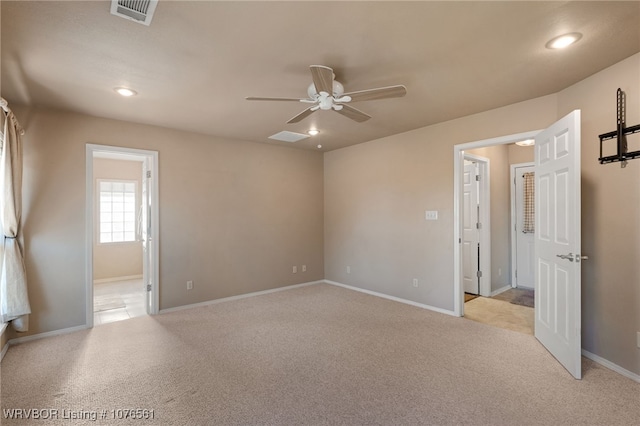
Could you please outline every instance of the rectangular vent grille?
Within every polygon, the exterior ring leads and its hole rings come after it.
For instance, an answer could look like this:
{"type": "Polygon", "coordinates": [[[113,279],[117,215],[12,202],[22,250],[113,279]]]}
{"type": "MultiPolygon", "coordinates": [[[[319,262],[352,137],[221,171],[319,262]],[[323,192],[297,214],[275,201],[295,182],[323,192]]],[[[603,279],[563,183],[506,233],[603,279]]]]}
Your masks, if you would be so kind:
{"type": "Polygon", "coordinates": [[[111,7],[111,13],[113,14],[148,26],[150,23],[159,0],[112,0],[111,7]]]}
{"type": "Polygon", "coordinates": [[[271,139],[287,142],[293,143],[306,138],[310,136],[308,135],[286,131],[282,131],[269,137],[271,139]]]}

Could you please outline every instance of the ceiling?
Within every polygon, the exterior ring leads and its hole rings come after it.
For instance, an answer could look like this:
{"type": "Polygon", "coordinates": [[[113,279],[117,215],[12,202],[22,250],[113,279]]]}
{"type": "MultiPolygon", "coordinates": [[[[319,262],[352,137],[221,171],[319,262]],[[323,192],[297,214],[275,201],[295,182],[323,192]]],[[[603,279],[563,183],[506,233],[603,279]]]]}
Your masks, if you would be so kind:
{"type": "Polygon", "coordinates": [[[331,2],[327,1],[269,2],[160,1],[149,27],[110,15],[110,1],[5,1],[1,3],[1,94],[12,104],[52,107],[97,116],[162,126],[221,137],[317,150],[318,143],[325,152],[556,92],[640,51],[640,1],[609,2],[454,2],[331,2]],[[408,92],[405,97],[361,102],[354,105],[374,118],[360,124],[332,111],[318,111],[297,124],[284,124],[308,105],[292,102],[249,102],[246,96],[305,97],[312,63],[331,67],[347,92],[404,83],[408,92]],[[304,133],[312,127],[321,130],[319,135],[294,143],[274,142],[267,137],[283,130],[304,133]],[[581,32],[583,39],[563,51],[544,48],[552,37],[569,32],[581,32]],[[139,95],[123,99],[112,90],[118,86],[132,87],[139,95]]]}

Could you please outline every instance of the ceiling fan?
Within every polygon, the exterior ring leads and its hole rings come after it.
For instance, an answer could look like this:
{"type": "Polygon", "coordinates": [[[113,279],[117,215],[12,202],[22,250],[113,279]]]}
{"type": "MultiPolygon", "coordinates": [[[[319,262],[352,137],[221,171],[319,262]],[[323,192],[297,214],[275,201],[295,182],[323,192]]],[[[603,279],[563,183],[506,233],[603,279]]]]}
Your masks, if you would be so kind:
{"type": "Polygon", "coordinates": [[[320,65],[310,65],[312,81],[307,90],[308,98],[285,98],[263,97],[246,97],[246,100],[271,101],[292,101],[313,104],[308,108],[287,121],[287,124],[296,123],[302,120],[318,110],[333,110],[357,122],[363,122],[371,118],[369,115],[347,104],[347,103],[397,97],[403,97],[406,93],[406,87],[402,85],[389,86],[345,93],[343,85],[336,80],[332,68],[320,65]]]}

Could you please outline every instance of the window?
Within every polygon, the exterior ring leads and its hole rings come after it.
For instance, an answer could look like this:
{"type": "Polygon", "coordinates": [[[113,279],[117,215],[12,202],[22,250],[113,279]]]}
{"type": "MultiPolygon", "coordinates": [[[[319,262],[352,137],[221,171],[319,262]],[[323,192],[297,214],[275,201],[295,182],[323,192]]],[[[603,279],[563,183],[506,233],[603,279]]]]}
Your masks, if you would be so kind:
{"type": "Polygon", "coordinates": [[[128,242],[136,241],[136,181],[116,181],[98,180],[99,192],[99,201],[100,205],[99,212],[99,243],[128,242]]]}

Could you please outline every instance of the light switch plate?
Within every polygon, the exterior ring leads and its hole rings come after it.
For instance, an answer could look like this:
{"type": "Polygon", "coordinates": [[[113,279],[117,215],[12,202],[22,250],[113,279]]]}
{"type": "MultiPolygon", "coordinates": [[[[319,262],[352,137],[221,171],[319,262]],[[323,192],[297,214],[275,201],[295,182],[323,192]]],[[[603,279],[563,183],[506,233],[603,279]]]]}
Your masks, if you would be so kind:
{"type": "Polygon", "coordinates": [[[438,211],[425,211],[425,220],[437,220],[438,218],[438,211]]]}

